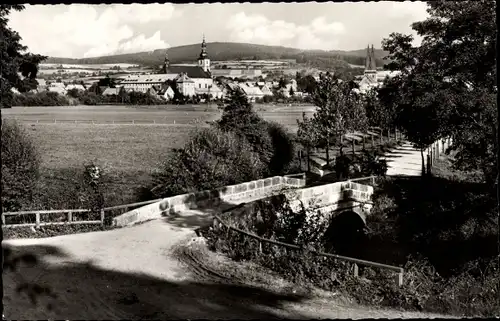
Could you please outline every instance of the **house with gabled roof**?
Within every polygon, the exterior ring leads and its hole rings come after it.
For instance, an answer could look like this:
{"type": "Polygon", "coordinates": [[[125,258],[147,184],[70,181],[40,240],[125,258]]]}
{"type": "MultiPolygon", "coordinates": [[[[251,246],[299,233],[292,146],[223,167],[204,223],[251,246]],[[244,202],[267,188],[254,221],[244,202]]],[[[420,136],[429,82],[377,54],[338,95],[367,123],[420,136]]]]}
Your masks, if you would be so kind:
{"type": "Polygon", "coordinates": [[[104,96],[107,96],[118,95],[120,90],[120,87],[113,88],[109,87],[102,92],[103,97],[104,96]]]}
{"type": "Polygon", "coordinates": [[[165,86],[159,90],[158,93],[159,96],[168,101],[169,100],[173,99],[175,94],[174,90],[169,86],[165,86]]]}
{"type": "Polygon", "coordinates": [[[259,88],[262,92],[264,96],[273,96],[273,92],[272,91],[268,86],[264,84],[265,85],[259,86],[259,88]]]}
{"type": "Polygon", "coordinates": [[[244,93],[247,96],[248,100],[252,102],[258,99],[260,99],[264,97],[264,96],[263,92],[258,88],[260,87],[250,87],[244,84],[240,84],[239,87],[244,93]]]}
{"type": "Polygon", "coordinates": [[[176,84],[179,91],[181,93],[185,96],[191,97],[195,95],[196,94],[195,89],[195,82],[191,79],[188,77],[186,73],[183,73],[178,75],[175,79],[176,84]]]}

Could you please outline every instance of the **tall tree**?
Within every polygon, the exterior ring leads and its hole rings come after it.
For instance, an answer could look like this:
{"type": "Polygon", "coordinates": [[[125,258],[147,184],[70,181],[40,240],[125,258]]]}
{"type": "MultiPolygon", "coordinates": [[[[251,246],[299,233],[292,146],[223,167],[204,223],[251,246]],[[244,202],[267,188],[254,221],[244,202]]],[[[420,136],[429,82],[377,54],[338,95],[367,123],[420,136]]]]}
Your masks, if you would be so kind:
{"type": "Polygon", "coordinates": [[[496,98],[496,19],[495,2],[491,0],[477,1],[428,1],[428,12],[430,17],[423,21],[416,22],[411,26],[423,39],[419,47],[412,46],[412,36],[392,33],[383,43],[384,50],[388,50],[391,61],[387,66],[390,70],[398,70],[402,73],[391,81],[393,97],[386,99],[395,103],[397,110],[397,122],[410,140],[420,147],[442,137],[452,137],[456,160],[455,165],[462,169],[482,169],[486,181],[492,184],[498,174],[495,165],[495,155],[498,148],[498,124],[496,98]]]}
{"type": "Polygon", "coordinates": [[[0,7],[0,32],[1,36],[0,47],[0,75],[0,108],[10,107],[12,104],[12,88],[15,88],[21,92],[25,92],[36,88],[38,84],[36,78],[38,71],[38,64],[48,57],[27,52],[27,47],[20,43],[21,39],[20,35],[15,31],[8,27],[8,15],[13,10],[20,11],[24,9],[24,5],[6,5],[2,4],[0,7]]]}
{"type": "Polygon", "coordinates": [[[302,121],[297,120],[298,129],[297,134],[298,142],[304,147],[306,151],[307,163],[307,170],[310,171],[310,160],[311,150],[318,145],[318,133],[311,119],[306,118],[305,113],[303,113],[302,121]]]}
{"type": "Polygon", "coordinates": [[[313,119],[313,123],[319,134],[320,142],[325,145],[327,166],[330,161],[329,149],[331,145],[338,146],[342,155],[343,147],[342,137],[349,132],[358,130],[366,124],[365,112],[363,106],[352,82],[346,82],[329,73],[321,75],[317,86],[312,95],[313,104],[318,107],[313,119]]]}

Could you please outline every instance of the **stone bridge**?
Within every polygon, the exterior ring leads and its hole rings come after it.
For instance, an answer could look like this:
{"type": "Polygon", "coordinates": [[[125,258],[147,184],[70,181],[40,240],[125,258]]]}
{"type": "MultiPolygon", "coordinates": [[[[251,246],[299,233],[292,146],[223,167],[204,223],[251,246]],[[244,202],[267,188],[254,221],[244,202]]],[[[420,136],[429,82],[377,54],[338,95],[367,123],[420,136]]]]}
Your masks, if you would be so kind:
{"type": "Polygon", "coordinates": [[[154,203],[141,207],[118,216],[113,219],[113,226],[126,226],[170,215],[181,215],[194,211],[208,215],[212,214],[241,203],[248,203],[275,195],[284,194],[294,208],[298,208],[302,202],[305,208],[316,210],[326,213],[334,212],[338,214],[343,212],[356,214],[358,223],[364,224],[372,206],[371,199],[373,192],[373,187],[348,181],[340,182],[313,187],[305,188],[305,174],[278,176],[220,188],[215,190],[184,194],[166,198],[154,203]]]}

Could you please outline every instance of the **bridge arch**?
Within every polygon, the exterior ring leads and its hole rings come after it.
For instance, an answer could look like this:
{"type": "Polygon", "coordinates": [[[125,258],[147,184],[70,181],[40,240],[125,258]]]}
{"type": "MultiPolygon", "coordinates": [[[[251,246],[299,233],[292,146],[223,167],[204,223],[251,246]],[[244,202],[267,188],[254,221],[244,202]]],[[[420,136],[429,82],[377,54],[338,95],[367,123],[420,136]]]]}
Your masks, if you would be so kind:
{"type": "Polygon", "coordinates": [[[324,235],[324,239],[326,247],[341,255],[356,256],[360,250],[365,238],[364,229],[366,225],[364,214],[360,215],[358,212],[362,213],[362,209],[351,208],[343,210],[333,215],[330,219],[329,225],[324,235]]]}

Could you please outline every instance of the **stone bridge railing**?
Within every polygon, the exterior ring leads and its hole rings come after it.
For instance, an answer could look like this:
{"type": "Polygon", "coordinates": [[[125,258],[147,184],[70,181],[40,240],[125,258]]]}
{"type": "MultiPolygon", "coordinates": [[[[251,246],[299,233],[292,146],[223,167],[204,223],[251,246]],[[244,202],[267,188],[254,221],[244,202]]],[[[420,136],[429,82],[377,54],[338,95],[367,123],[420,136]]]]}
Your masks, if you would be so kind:
{"type": "Polygon", "coordinates": [[[372,207],[371,197],[374,190],[372,186],[360,184],[350,181],[343,181],[330,184],[293,190],[284,192],[292,207],[297,209],[303,204],[306,209],[314,209],[324,213],[330,213],[336,211],[339,213],[345,210],[349,210],[358,214],[365,223],[366,217],[369,213],[372,207]]]}
{"type": "Polygon", "coordinates": [[[284,190],[299,188],[305,186],[305,174],[293,174],[295,175],[277,176],[259,180],[247,182],[240,184],[228,186],[209,191],[203,191],[169,197],[162,200],[139,208],[113,218],[113,226],[123,226],[130,225],[148,220],[160,218],[165,215],[192,209],[210,209],[217,208],[222,203],[233,205],[250,200],[254,200],[263,198],[280,193],[284,190]]]}

